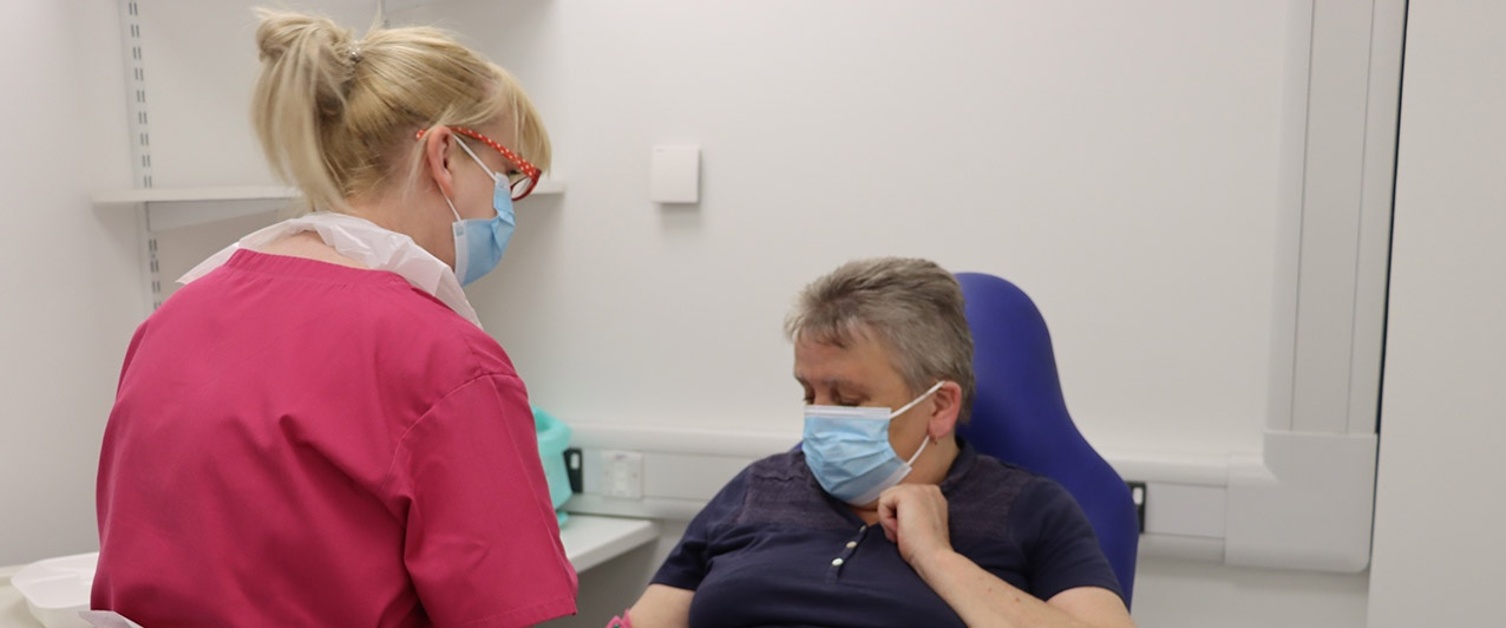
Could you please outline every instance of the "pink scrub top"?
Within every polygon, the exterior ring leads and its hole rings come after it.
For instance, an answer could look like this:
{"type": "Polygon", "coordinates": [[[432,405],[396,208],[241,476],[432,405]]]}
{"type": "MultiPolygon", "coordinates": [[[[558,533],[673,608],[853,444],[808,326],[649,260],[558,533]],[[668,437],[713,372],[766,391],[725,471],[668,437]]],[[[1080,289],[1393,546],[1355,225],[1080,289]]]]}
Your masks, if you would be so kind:
{"type": "Polygon", "coordinates": [[[222,267],[181,289],[138,329],[129,347],[103,443],[96,493],[101,552],[91,603],[94,609],[116,611],[149,628],[180,626],[525,626],[575,612],[576,574],[565,556],[540,460],[525,388],[504,351],[490,336],[396,274],[240,250],[222,267]]]}

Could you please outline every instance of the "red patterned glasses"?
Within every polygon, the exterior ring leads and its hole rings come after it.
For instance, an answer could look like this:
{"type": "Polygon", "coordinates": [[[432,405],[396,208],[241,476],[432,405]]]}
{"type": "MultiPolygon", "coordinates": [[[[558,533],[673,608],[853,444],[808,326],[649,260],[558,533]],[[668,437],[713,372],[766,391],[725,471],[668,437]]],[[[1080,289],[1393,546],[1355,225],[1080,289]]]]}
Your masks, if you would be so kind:
{"type": "MultiPolygon", "coordinates": [[[[526,197],[534,191],[541,175],[541,170],[517,154],[500,143],[474,130],[463,127],[450,127],[455,133],[466,136],[481,142],[499,152],[509,163],[511,167],[507,175],[510,181],[511,196],[512,200],[517,201],[526,197]]],[[[419,130],[417,137],[422,138],[426,130],[419,130]]]]}

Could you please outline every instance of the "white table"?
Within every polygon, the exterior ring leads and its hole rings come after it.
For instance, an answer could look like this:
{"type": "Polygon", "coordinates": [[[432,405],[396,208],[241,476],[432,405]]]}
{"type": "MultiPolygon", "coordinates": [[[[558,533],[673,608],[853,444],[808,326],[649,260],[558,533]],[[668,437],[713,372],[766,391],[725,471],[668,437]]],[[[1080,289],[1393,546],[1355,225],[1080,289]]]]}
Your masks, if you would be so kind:
{"type": "MultiPolygon", "coordinates": [[[[577,572],[583,572],[610,559],[653,541],[658,537],[658,526],[651,520],[572,514],[561,531],[561,538],[568,557],[577,572]]],[[[25,565],[0,567],[0,628],[43,628],[32,616],[23,597],[10,583],[10,577],[25,565]]]]}
{"type": "Polygon", "coordinates": [[[658,526],[652,521],[643,519],[571,514],[561,530],[561,538],[569,560],[578,572],[583,572],[608,560],[656,540],[659,534],[658,526]]]}

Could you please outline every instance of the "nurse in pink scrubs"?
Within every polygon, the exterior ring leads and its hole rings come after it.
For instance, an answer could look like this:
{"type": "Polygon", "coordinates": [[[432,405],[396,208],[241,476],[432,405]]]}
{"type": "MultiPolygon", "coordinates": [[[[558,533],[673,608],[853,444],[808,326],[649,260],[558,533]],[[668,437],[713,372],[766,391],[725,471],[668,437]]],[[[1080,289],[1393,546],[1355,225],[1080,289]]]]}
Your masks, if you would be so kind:
{"type": "Polygon", "coordinates": [[[551,158],[547,134],[530,100],[510,74],[440,31],[426,28],[378,29],[359,37],[323,18],[263,10],[256,36],[262,67],[254,98],[254,126],[273,170],[303,191],[313,212],[249,235],[188,273],[184,286],[138,329],[128,349],[103,444],[96,491],[102,554],[93,590],[93,609],[116,611],[146,626],[511,626],[532,624],[575,612],[576,577],[564,553],[538,453],[526,390],[503,348],[482,329],[461,287],[496,267],[513,231],[513,202],[528,195],[551,158]]]}

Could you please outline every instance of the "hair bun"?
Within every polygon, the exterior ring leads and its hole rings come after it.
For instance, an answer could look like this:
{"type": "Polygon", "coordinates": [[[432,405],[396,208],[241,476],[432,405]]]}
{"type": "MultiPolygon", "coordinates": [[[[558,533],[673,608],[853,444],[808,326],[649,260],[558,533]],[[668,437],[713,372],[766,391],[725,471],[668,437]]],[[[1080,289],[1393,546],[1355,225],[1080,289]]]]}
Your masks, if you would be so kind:
{"type": "Polygon", "coordinates": [[[255,34],[261,60],[275,64],[291,51],[312,52],[311,47],[318,51],[315,57],[328,58],[332,56],[350,56],[350,52],[358,49],[351,32],[339,26],[327,18],[296,13],[259,8],[256,12],[261,21],[255,34]]]}

